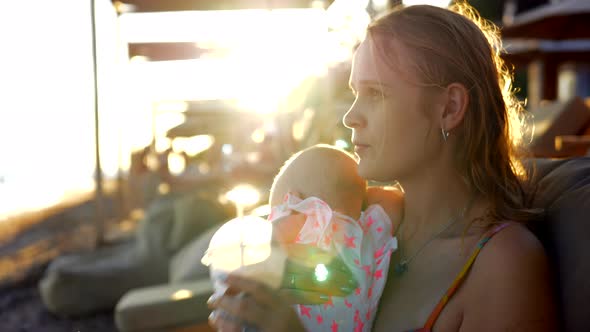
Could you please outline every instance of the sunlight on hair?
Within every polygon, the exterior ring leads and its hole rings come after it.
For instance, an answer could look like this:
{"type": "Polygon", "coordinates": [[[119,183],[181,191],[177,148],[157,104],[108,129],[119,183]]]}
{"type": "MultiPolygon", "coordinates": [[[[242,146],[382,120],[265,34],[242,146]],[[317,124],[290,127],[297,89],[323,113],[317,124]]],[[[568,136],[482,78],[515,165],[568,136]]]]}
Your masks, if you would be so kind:
{"type": "Polygon", "coordinates": [[[465,2],[461,1],[452,5],[450,9],[468,18],[480,28],[492,49],[493,53],[493,58],[498,74],[498,81],[506,107],[507,113],[507,126],[506,130],[510,141],[517,154],[520,149],[525,148],[532,140],[535,128],[534,127],[533,114],[528,112],[524,107],[524,102],[517,99],[513,85],[513,67],[508,67],[500,55],[504,51],[499,27],[482,17],[475,9],[465,2]]]}

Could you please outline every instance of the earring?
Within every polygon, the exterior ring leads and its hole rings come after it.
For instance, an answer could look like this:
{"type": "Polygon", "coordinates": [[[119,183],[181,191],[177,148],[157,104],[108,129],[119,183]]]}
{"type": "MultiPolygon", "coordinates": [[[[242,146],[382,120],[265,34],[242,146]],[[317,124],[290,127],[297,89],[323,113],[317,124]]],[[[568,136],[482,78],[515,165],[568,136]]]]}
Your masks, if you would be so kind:
{"type": "Polygon", "coordinates": [[[442,127],[441,126],[441,131],[443,139],[445,142],[446,144],[447,140],[447,139],[450,133],[449,132],[445,132],[444,128],[442,127]]]}

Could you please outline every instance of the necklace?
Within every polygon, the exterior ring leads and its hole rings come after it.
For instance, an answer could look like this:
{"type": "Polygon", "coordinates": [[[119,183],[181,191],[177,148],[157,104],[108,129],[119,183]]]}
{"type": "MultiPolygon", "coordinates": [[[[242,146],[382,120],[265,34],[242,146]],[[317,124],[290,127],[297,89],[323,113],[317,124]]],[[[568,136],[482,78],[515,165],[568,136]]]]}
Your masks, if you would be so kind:
{"type": "MultiPolygon", "coordinates": [[[[419,255],[421,251],[427,247],[431,242],[456,223],[464,218],[465,214],[471,207],[475,199],[475,194],[457,216],[452,216],[447,224],[439,231],[427,241],[411,256],[407,259],[403,257],[403,253],[400,245],[400,253],[401,261],[394,266],[395,273],[399,276],[403,275],[408,269],[408,266],[413,259],[419,255]]],[[[403,222],[400,226],[399,234],[401,240],[401,233],[403,222]]]]}

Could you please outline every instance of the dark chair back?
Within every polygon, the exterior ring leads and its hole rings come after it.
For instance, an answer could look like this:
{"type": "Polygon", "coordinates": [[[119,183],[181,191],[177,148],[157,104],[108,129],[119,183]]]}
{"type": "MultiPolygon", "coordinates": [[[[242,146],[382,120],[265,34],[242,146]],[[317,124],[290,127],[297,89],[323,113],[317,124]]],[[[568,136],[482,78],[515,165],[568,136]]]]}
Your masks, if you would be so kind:
{"type": "Polygon", "coordinates": [[[529,227],[537,236],[543,244],[549,257],[554,274],[556,298],[561,317],[561,331],[590,331],[590,176],[590,157],[563,159],[564,160],[535,159],[534,189],[532,199],[532,207],[544,207],[545,211],[541,219],[530,223],[529,227]]]}

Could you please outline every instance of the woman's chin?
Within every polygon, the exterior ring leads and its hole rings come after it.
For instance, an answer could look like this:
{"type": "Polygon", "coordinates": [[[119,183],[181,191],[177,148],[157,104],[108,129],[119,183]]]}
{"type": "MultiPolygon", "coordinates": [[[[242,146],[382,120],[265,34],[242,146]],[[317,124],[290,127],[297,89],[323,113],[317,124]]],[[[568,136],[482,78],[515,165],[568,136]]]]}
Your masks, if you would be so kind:
{"type": "Polygon", "coordinates": [[[358,173],[361,178],[368,180],[374,180],[374,176],[375,176],[374,172],[372,172],[372,170],[361,162],[358,167],[358,173]]]}
{"type": "Polygon", "coordinates": [[[358,170],[358,175],[362,178],[366,180],[381,182],[391,182],[394,177],[390,174],[386,172],[380,171],[376,169],[368,167],[369,166],[365,164],[359,163],[358,170]]]}

